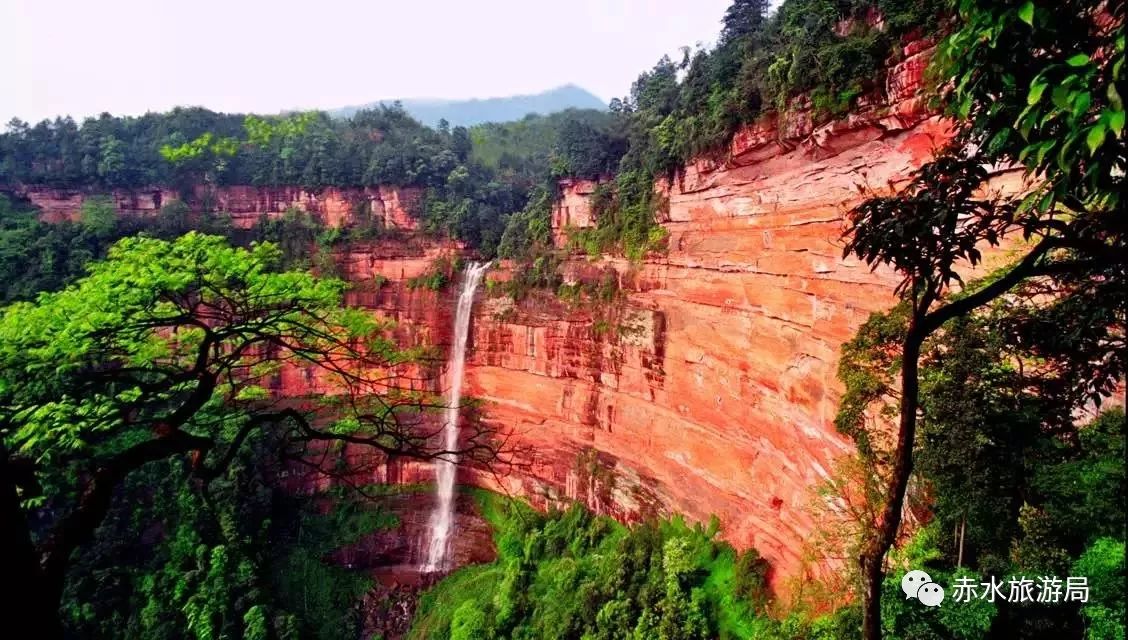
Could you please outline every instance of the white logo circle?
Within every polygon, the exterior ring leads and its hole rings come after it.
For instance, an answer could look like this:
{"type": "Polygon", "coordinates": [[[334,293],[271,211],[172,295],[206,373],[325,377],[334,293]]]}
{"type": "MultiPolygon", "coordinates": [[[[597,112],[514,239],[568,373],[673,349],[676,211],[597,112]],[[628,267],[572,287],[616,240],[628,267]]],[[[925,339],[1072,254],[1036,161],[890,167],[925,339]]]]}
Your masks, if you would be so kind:
{"type": "Polygon", "coordinates": [[[945,592],[942,586],[932,582],[928,582],[921,586],[917,593],[917,597],[921,603],[929,607],[939,607],[945,596],[945,592]]]}
{"type": "Polygon", "coordinates": [[[918,591],[922,585],[932,582],[931,578],[926,572],[919,570],[912,570],[904,575],[901,582],[901,588],[906,595],[906,599],[916,598],[918,591]]]}

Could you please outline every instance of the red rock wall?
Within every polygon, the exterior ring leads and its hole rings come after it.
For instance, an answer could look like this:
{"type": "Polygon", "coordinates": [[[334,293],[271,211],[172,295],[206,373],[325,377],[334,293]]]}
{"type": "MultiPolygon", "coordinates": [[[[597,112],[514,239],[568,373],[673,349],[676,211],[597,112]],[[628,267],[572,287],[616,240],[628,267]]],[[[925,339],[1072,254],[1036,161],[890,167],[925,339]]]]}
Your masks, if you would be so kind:
{"type": "Polygon", "coordinates": [[[318,216],[326,225],[337,227],[357,221],[357,207],[367,207],[372,219],[382,220],[385,227],[413,230],[418,226],[414,209],[419,203],[422,193],[420,189],[389,186],[361,188],[343,188],[329,187],[313,192],[294,187],[271,187],[231,186],[197,189],[194,200],[201,202],[209,202],[210,209],[231,214],[236,226],[249,227],[262,215],[276,216],[292,208],[318,216]]]}
{"type": "MultiPolygon", "coordinates": [[[[487,416],[536,450],[530,469],[506,478],[481,477],[478,481],[547,502],[566,497],[584,500],[591,508],[628,520],[654,513],[679,512],[703,521],[715,514],[722,520],[722,535],[740,547],[755,546],[784,578],[802,573],[804,545],[816,533],[815,490],[834,473],[836,461],[855,449],[832,425],[841,391],[836,375],[840,347],[870,314],[892,306],[897,276],[842,256],[843,213],[861,200],[860,187],[884,188],[904,180],[951,136],[947,124],[924,110],[918,94],[926,51],[914,43],[890,74],[885,96],[844,119],[817,126],[802,105],[782,119],[770,119],[739,132],[724,160],[695,162],[672,184],[658,185],[669,196],[669,252],[635,265],[610,259],[594,265],[578,258],[567,267],[570,279],[598,280],[600,269],[614,268],[628,300],[613,322],[633,327],[624,337],[606,329],[606,309],[587,314],[555,310],[541,302],[510,308],[500,299],[479,304],[468,381],[471,393],[488,400],[487,416]]],[[[553,216],[555,237],[563,243],[566,227],[594,224],[583,200],[590,183],[567,183],[553,216]]]]}
{"type": "MultiPolygon", "coordinates": [[[[353,284],[344,297],[348,305],[371,309],[379,317],[394,322],[393,335],[401,347],[436,346],[444,354],[450,342],[454,310],[450,291],[434,291],[412,285],[412,280],[430,272],[439,260],[463,253],[463,247],[456,242],[426,240],[410,235],[354,245],[333,255],[340,275],[353,284]]],[[[291,397],[331,394],[339,390],[332,376],[322,370],[310,368],[286,367],[278,374],[274,389],[282,396],[291,397]]],[[[435,391],[441,389],[437,375],[443,363],[437,361],[417,366],[401,367],[389,373],[388,385],[401,390],[435,391]]]]}
{"type": "Polygon", "coordinates": [[[596,181],[581,179],[568,179],[560,182],[560,197],[553,205],[551,213],[551,221],[554,241],[559,247],[566,243],[568,230],[590,227],[594,225],[594,220],[591,203],[591,197],[598,185],[596,181]]]}
{"type": "MultiPolygon", "coordinates": [[[[236,227],[249,228],[264,216],[275,217],[292,208],[314,215],[329,226],[342,226],[356,221],[358,210],[367,209],[372,219],[381,220],[385,227],[412,230],[417,228],[416,211],[422,194],[419,189],[390,186],[359,188],[344,188],[328,187],[314,192],[295,187],[216,186],[203,185],[196,188],[188,203],[194,211],[213,211],[230,214],[236,227]]],[[[83,201],[96,195],[108,195],[81,190],[25,186],[13,190],[15,194],[24,197],[41,210],[40,219],[49,222],[78,219],[83,201]]],[[[181,199],[179,192],[161,187],[114,190],[110,195],[120,215],[155,215],[163,206],[181,199]]]]}
{"type": "Polygon", "coordinates": [[[156,187],[148,189],[116,190],[109,194],[82,190],[62,189],[31,185],[10,189],[16,196],[27,199],[40,210],[39,218],[45,222],[53,223],[78,220],[83,202],[89,198],[107,196],[111,197],[119,214],[124,216],[137,215],[154,215],[166,204],[179,198],[175,192],[164,188],[156,187]]]}

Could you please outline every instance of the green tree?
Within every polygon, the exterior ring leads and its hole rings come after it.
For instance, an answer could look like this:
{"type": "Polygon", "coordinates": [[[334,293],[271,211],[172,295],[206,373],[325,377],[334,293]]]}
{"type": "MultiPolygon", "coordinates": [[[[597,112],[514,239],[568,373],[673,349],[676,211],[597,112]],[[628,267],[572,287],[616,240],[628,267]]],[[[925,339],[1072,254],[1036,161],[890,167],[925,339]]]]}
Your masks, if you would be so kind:
{"type": "Polygon", "coordinates": [[[115,204],[112,198],[108,196],[98,196],[85,199],[80,208],[80,222],[85,229],[95,236],[108,236],[114,229],[117,217],[117,212],[115,204]]]}
{"type": "Polygon", "coordinates": [[[759,31],[767,13],[768,5],[767,0],[736,0],[726,9],[723,19],[722,42],[729,42],[739,40],[759,31]]]}
{"type": "Polygon", "coordinates": [[[1029,303],[1047,291],[1057,299],[1047,306],[1030,303],[1018,313],[1024,331],[1038,331],[1050,316],[1070,327],[1087,326],[1096,330],[1084,338],[1058,327],[1058,339],[1045,341],[1051,350],[1069,343],[1074,357],[1063,360],[1069,370],[1087,375],[1063,376],[1069,385],[1057,391],[1078,402],[1107,395],[1125,364],[1124,318],[1128,250],[1120,205],[1126,158],[1123,105],[1116,85],[1123,80],[1125,3],[1117,2],[1102,8],[1080,0],[1051,3],[964,0],[958,3],[961,24],[941,47],[941,73],[955,79],[946,97],[960,123],[954,151],[925,166],[910,187],[897,196],[871,199],[851,213],[847,250],[871,264],[889,264],[905,276],[899,291],[908,303],[908,317],[899,349],[899,423],[887,494],[874,530],[862,553],[864,634],[870,640],[881,637],[880,589],[885,555],[896,538],[913,463],[919,408],[919,365],[922,343],[951,320],[969,313],[1009,292],[1019,291],[1029,303]],[[1004,234],[1017,228],[1032,242],[1014,266],[959,298],[943,300],[960,279],[956,267],[980,262],[980,246],[997,244],[1004,234]],[[1021,162],[1041,186],[1021,201],[993,199],[980,195],[989,177],[983,166],[1021,162]]]}
{"type": "Polygon", "coordinates": [[[345,283],[279,269],[280,251],[268,243],[245,249],[230,248],[221,238],[190,233],[173,242],[133,237],[114,245],[105,261],[91,264],[87,275],[61,291],[7,307],[0,318],[0,536],[11,578],[22,585],[16,598],[6,602],[19,614],[8,617],[44,629],[43,637],[60,637],[58,605],[72,553],[91,538],[105,516],[115,489],[132,473],[152,461],[176,458],[188,461],[198,482],[208,483],[226,469],[252,434],[267,431],[291,450],[342,440],[385,452],[421,456],[439,455],[404,415],[418,410],[420,399],[413,396],[388,397],[373,394],[387,384],[387,369],[419,354],[398,350],[370,314],[341,306],[345,283]],[[271,400],[270,381],[284,363],[323,371],[331,381],[332,395],[348,402],[306,402],[281,408],[271,400]]]}
{"type": "Polygon", "coordinates": [[[127,182],[124,146],[115,136],[105,136],[99,146],[99,154],[96,169],[97,174],[106,185],[111,187],[124,186],[127,182]]]}
{"type": "Polygon", "coordinates": [[[1099,538],[1091,545],[1072,567],[1071,575],[1087,577],[1090,590],[1090,598],[1081,611],[1086,623],[1086,640],[1123,640],[1125,633],[1126,588],[1125,541],[1108,538],[1099,538]]]}
{"type": "Polygon", "coordinates": [[[467,601],[457,608],[451,621],[450,636],[451,640],[477,640],[487,637],[486,616],[473,601],[467,601]]]}

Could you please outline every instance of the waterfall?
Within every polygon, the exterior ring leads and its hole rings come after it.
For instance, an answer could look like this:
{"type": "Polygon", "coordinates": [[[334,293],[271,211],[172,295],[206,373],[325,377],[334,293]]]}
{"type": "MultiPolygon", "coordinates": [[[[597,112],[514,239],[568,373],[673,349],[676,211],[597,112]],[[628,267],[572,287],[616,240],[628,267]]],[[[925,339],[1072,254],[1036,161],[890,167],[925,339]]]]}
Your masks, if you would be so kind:
{"type": "MultiPolygon", "coordinates": [[[[443,419],[443,450],[454,451],[458,448],[459,430],[459,417],[466,348],[474,295],[482,277],[489,265],[488,263],[471,263],[466,269],[458,300],[454,326],[454,336],[448,363],[450,379],[443,419]]],[[[430,525],[431,534],[427,559],[422,568],[424,572],[446,571],[449,563],[448,557],[454,513],[454,497],[457,463],[457,456],[452,454],[435,459],[437,504],[431,516],[430,525]]]]}

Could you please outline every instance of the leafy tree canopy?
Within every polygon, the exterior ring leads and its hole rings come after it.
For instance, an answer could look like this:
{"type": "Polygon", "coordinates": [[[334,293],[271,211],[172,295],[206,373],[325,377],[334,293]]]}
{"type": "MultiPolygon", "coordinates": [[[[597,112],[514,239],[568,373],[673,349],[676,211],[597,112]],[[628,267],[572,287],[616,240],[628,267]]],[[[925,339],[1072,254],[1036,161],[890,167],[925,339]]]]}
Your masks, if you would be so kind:
{"type": "Polygon", "coordinates": [[[168,458],[191,458],[193,474],[205,483],[223,473],[253,433],[270,433],[277,443],[276,451],[299,457],[338,439],[390,453],[435,456],[415,418],[428,400],[415,394],[397,394],[386,381],[396,367],[424,354],[420,351],[401,351],[384,333],[389,326],[374,319],[372,314],[342,306],[345,282],[280,269],[281,251],[268,243],[233,249],[221,238],[192,232],[172,242],[144,237],[125,238],[112,247],[105,261],[92,263],[86,275],[61,291],[41,294],[35,301],[11,304],[0,317],[0,482],[7,514],[0,528],[34,604],[49,624],[58,601],[71,551],[90,540],[120,482],[145,464],[168,458]],[[325,395],[315,402],[295,398],[280,406],[271,389],[283,366],[311,369],[324,377],[325,395]],[[43,534],[22,528],[33,512],[44,518],[43,534]]]}

